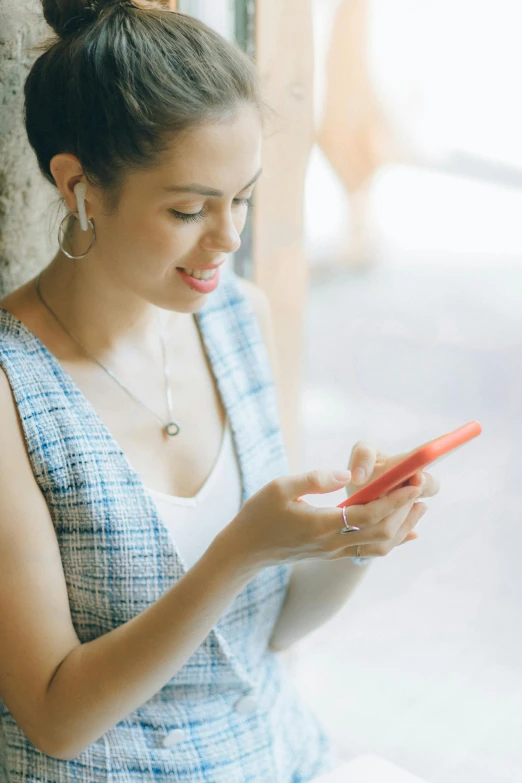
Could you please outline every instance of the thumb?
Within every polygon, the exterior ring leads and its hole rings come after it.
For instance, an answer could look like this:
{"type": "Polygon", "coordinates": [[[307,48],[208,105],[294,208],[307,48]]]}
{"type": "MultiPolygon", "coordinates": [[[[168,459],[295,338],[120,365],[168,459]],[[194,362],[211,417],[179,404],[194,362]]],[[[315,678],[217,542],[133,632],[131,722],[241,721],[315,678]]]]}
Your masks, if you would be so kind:
{"type": "Polygon", "coordinates": [[[334,491],[350,482],[352,475],[350,470],[341,471],[313,470],[304,473],[289,477],[288,488],[292,498],[296,498],[308,494],[322,494],[334,491]]]}

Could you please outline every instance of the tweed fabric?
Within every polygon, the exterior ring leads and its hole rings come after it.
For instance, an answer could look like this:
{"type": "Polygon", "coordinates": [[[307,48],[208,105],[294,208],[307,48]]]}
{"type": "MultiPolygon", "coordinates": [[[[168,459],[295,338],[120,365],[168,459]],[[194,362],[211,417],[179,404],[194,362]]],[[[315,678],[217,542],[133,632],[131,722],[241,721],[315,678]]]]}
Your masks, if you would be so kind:
{"type": "MultiPolygon", "coordinates": [[[[0,700],[0,779],[10,783],[84,783],[139,783],[152,780],[221,783],[304,783],[336,765],[332,744],[319,720],[300,697],[279,657],[266,648],[285,596],[292,566],[284,564],[264,569],[245,586],[188,661],[162,689],[70,761],[42,754],[28,739],[0,700]],[[236,711],[235,704],[246,694],[256,697],[257,711],[248,715],[236,711]],[[176,727],[185,730],[185,740],[170,748],[160,744],[167,733],[176,727]]],[[[185,574],[188,568],[138,475],[100,417],[59,361],[22,322],[0,307],[0,365],[8,377],[19,414],[34,476],[47,504],[59,545],[74,628],[82,644],[110,632],[148,608],[185,574]]],[[[288,472],[274,383],[266,348],[255,316],[233,270],[221,268],[221,283],[194,316],[231,428],[241,473],[242,504],[269,481],[288,472]]]]}

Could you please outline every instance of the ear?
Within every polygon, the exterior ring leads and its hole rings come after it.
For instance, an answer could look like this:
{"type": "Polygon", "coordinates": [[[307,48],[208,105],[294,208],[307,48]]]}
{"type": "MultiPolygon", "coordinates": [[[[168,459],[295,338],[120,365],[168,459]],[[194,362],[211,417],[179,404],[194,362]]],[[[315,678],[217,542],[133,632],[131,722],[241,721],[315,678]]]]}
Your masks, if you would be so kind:
{"type": "Polygon", "coordinates": [[[68,153],[60,153],[52,157],[50,164],[50,169],[56,185],[64,200],[69,211],[76,211],[77,208],[76,197],[74,193],[74,188],[78,181],[82,181],[83,175],[83,170],[79,160],[75,155],[68,153]]]}

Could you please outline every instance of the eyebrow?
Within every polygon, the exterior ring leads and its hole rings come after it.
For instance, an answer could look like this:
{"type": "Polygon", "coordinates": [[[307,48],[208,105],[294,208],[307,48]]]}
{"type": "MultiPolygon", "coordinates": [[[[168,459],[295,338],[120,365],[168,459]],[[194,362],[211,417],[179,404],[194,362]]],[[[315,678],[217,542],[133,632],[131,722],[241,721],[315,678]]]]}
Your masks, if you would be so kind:
{"type": "MultiPolygon", "coordinates": [[[[192,183],[184,185],[174,185],[164,186],[165,191],[172,192],[195,193],[199,195],[221,197],[225,194],[221,191],[217,190],[195,183],[192,183]]],[[[260,169],[250,182],[241,189],[244,190],[255,183],[261,174],[263,169],[260,169]]]]}

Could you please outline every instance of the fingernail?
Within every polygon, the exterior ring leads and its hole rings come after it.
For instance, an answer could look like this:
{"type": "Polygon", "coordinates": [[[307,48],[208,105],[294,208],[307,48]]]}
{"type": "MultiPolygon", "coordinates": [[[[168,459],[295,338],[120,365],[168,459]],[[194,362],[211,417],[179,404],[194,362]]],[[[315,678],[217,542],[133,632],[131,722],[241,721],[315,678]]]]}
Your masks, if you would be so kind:
{"type": "Polygon", "coordinates": [[[359,467],[354,470],[354,472],[353,476],[356,482],[360,482],[364,480],[365,476],[365,471],[363,468],[359,467]]]}
{"type": "Polygon", "coordinates": [[[351,478],[351,474],[352,475],[350,470],[345,470],[341,471],[334,471],[332,474],[334,479],[339,481],[343,481],[343,482],[347,481],[351,478]]]}
{"type": "Polygon", "coordinates": [[[426,513],[428,509],[426,507],[422,509],[419,514],[419,519],[426,513]]]}

